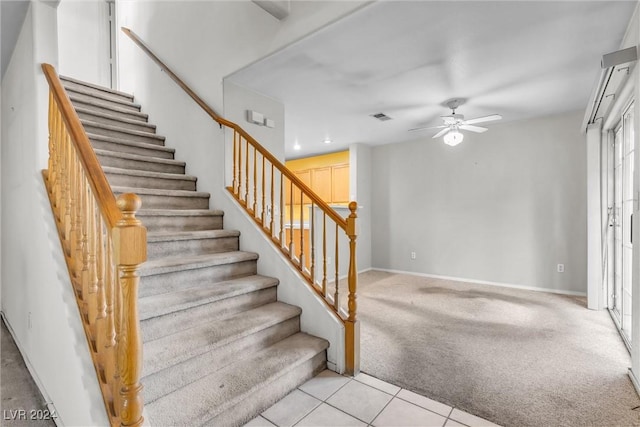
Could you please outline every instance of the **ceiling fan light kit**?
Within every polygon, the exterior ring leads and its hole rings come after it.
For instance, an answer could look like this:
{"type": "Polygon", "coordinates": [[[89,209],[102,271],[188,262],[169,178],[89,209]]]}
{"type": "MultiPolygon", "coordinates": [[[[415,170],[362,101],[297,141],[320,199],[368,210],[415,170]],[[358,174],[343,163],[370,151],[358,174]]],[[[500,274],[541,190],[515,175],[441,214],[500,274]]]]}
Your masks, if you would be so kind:
{"type": "Polygon", "coordinates": [[[449,145],[450,146],[455,146],[462,142],[464,138],[464,135],[456,129],[450,131],[444,135],[443,139],[445,144],[449,145]]]}
{"type": "Polygon", "coordinates": [[[465,101],[461,99],[453,99],[446,104],[453,111],[450,115],[442,117],[444,124],[440,126],[430,127],[425,127],[410,129],[410,131],[416,131],[430,129],[442,129],[431,138],[438,138],[444,135],[443,139],[445,143],[450,146],[455,146],[463,141],[464,136],[460,131],[460,129],[477,133],[483,133],[489,129],[474,125],[474,124],[502,119],[502,115],[494,114],[467,120],[464,119],[464,115],[460,114],[456,114],[456,109],[465,101]]]}

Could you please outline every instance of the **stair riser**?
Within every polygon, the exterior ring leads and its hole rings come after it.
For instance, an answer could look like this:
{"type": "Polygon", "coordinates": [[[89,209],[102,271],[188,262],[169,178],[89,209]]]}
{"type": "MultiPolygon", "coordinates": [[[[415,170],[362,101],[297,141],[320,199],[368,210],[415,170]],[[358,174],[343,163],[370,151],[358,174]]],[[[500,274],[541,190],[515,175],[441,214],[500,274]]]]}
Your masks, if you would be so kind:
{"type": "Polygon", "coordinates": [[[252,275],[257,274],[257,265],[256,260],[252,260],[201,268],[147,276],[141,278],[140,297],[152,295],[197,286],[207,282],[212,283],[237,277],[252,275]]]}
{"type": "Polygon", "coordinates": [[[166,179],[128,175],[118,174],[111,174],[107,172],[106,174],[109,181],[112,186],[118,186],[142,188],[177,190],[183,190],[196,191],[196,185],[195,181],[190,180],[170,179],[166,179]]]}
{"type": "Polygon", "coordinates": [[[224,237],[222,238],[194,239],[188,240],[171,241],[153,242],[149,242],[147,247],[149,260],[163,257],[200,255],[207,253],[218,253],[239,250],[239,237],[224,237]]]}
{"type": "Polygon", "coordinates": [[[118,142],[105,141],[97,139],[90,139],[93,147],[97,149],[102,149],[108,151],[132,154],[165,159],[173,159],[174,157],[172,152],[161,150],[156,150],[152,148],[148,148],[132,146],[116,143],[118,142]]]}
{"type": "Polygon", "coordinates": [[[97,154],[98,157],[102,166],[107,166],[125,169],[141,170],[145,171],[169,173],[180,174],[185,174],[185,167],[181,165],[173,165],[129,159],[125,159],[97,154]]]}
{"type": "Polygon", "coordinates": [[[188,231],[211,230],[223,229],[223,215],[182,217],[151,215],[147,216],[143,214],[140,214],[136,217],[141,220],[146,227],[148,231],[188,231]]]}
{"type": "Polygon", "coordinates": [[[209,209],[209,197],[184,197],[178,196],[158,195],[138,194],[142,201],[143,208],[148,209],[209,209]]]}
{"type": "Polygon", "coordinates": [[[68,94],[78,100],[86,102],[92,102],[114,107],[131,111],[138,112],[140,111],[140,107],[135,105],[131,103],[125,103],[98,98],[81,93],[70,91],[68,91],[68,94]]]}
{"type": "Polygon", "coordinates": [[[87,91],[100,96],[107,96],[115,98],[124,101],[129,102],[133,102],[133,96],[130,96],[101,90],[74,82],[66,80],[63,80],[63,86],[66,88],[76,88],[83,91],[87,91]]]}
{"type": "MultiPolygon", "coordinates": [[[[143,376],[159,376],[164,380],[156,379],[158,383],[171,384],[174,389],[179,388],[201,378],[208,373],[214,372],[236,361],[244,355],[252,354],[296,333],[300,330],[299,316],[292,318],[251,334],[242,337],[218,348],[208,348],[184,349],[179,355],[179,359],[173,360],[155,360],[145,359],[143,363],[144,369],[143,376]],[[171,372],[161,372],[176,364],[182,364],[181,369],[170,369],[171,372]]],[[[148,402],[154,400],[171,391],[166,388],[159,390],[157,395],[151,398],[145,388],[145,396],[148,402]]]]}
{"type": "Polygon", "coordinates": [[[277,287],[271,287],[231,297],[168,314],[144,320],[141,322],[143,341],[151,341],[184,330],[200,325],[203,320],[210,321],[214,321],[273,302],[277,301],[277,287]]]}
{"type": "Polygon", "coordinates": [[[125,122],[117,120],[110,118],[106,118],[102,116],[93,114],[86,112],[81,111],[77,113],[82,120],[87,120],[112,126],[116,126],[127,129],[138,131],[146,132],[155,133],[155,128],[148,126],[143,122],[137,123],[133,123],[125,122]]]}
{"type": "Polygon", "coordinates": [[[164,141],[153,137],[154,134],[150,133],[149,132],[149,136],[132,134],[126,132],[113,129],[105,129],[98,127],[94,127],[93,125],[84,123],[84,126],[87,133],[91,133],[104,136],[123,139],[129,141],[139,142],[156,145],[164,146],[164,141]]]}
{"type": "MultiPolygon", "coordinates": [[[[242,426],[259,414],[263,412],[296,388],[315,376],[326,368],[326,352],[323,351],[312,358],[302,363],[289,371],[284,375],[265,385],[252,393],[235,406],[229,408],[214,418],[205,422],[202,426],[242,426]]],[[[199,424],[203,421],[198,420],[199,424]]]]}
{"type": "Polygon", "coordinates": [[[85,109],[101,113],[109,114],[120,118],[139,121],[147,124],[147,118],[134,113],[139,111],[136,109],[128,109],[132,113],[127,113],[113,110],[102,104],[98,105],[94,104],[90,104],[85,101],[74,99],[71,103],[76,107],[81,107],[85,109]]]}

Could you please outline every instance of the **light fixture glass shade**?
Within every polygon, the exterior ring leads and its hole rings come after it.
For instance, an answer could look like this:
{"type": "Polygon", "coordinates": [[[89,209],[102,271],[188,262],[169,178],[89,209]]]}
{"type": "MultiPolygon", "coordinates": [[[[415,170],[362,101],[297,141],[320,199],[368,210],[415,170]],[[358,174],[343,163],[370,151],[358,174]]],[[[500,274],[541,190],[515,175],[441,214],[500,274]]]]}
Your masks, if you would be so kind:
{"type": "Polygon", "coordinates": [[[462,142],[464,137],[462,133],[457,130],[453,130],[444,135],[444,143],[450,146],[455,146],[462,142]]]}

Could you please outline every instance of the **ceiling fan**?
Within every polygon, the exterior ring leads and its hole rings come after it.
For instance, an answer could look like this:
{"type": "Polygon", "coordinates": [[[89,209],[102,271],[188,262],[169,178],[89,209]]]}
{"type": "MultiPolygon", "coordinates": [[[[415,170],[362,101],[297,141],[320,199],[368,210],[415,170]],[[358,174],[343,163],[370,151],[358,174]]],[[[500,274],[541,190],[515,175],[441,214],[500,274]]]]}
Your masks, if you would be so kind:
{"type": "Polygon", "coordinates": [[[444,123],[443,125],[431,127],[423,127],[411,129],[408,131],[418,131],[432,129],[442,129],[431,138],[437,138],[444,135],[444,141],[447,145],[454,146],[462,142],[464,136],[459,130],[464,130],[478,133],[482,133],[488,130],[486,127],[475,126],[475,124],[503,119],[501,115],[496,114],[465,120],[464,115],[456,113],[456,109],[464,102],[460,99],[454,99],[447,102],[446,104],[452,111],[451,115],[441,117],[444,123]]]}

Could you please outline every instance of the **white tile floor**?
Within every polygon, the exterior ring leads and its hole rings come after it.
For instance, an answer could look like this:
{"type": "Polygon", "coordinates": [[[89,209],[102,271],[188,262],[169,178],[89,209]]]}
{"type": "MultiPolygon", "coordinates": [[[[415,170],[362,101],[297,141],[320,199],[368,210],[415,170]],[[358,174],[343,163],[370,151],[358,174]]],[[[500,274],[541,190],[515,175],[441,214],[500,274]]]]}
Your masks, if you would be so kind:
{"type": "Polygon", "coordinates": [[[435,401],[362,373],[354,378],[347,377],[326,370],[304,384],[245,425],[245,427],[254,427],[325,426],[329,427],[352,426],[370,426],[379,427],[386,426],[453,427],[466,426],[475,427],[496,426],[496,424],[435,401]]]}

